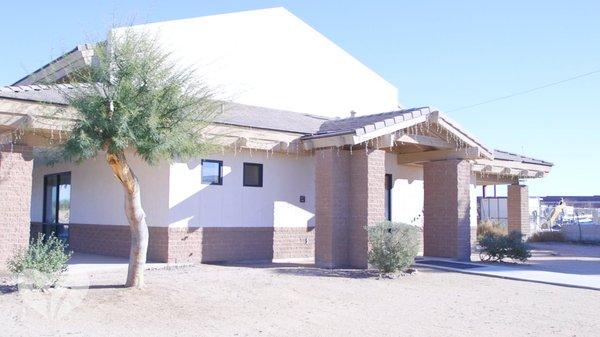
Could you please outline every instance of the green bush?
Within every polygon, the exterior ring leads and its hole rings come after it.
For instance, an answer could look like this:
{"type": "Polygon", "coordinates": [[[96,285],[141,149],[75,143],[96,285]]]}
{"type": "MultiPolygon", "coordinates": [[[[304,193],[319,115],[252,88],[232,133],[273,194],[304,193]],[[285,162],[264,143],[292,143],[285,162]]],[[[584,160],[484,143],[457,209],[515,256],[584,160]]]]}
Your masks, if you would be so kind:
{"type": "Polygon", "coordinates": [[[28,248],[20,251],[10,259],[7,263],[8,270],[15,275],[30,278],[31,286],[37,289],[49,287],[54,285],[59,281],[61,276],[67,269],[67,263],[73,252],[66,251],[66,247],[62,240],[54,236],[49,236],[44,240],[44,234],[38,234],[37,239],[32,239],[28,248]]]}
{"type": "Polygon", "coordinates": [[[563,242],[567,241],[563,233],[562,233],[558,231],[541,231],[533,234],[528,240],[528,241],[533,242],[563,242]]]}
{"type": "Polygon", "coordinates": [[[487,234],[505,235],[508,234],[507,228],[500,223],[496,220],[487,219],[479,222],[477,228],[477,236],[478,238],[482,237],[487,234]]]}
{"type": "Polygon", "coordinates": [[[379,270],[379,274],[391,273],[404,270],[412,265],[419,250],[420,234],[418,227],[413,226],[401,223],[395,223],[386,221],[373,226],[366,227],[368,234],[369,245],[368,262],[379,270]]]}
{"type": "Polygon", "coordinates": [[[531,256],[530,250],[526,243],[523,241],[519,232],[514,231],[506,235],[501,235],[488,233],[484,235],[479,239],[479,243],[482,249],[480,253],[481,260],[486,261],[502,261],[506,258],[510,258],[514,260],[525,261],[531,256]]]}

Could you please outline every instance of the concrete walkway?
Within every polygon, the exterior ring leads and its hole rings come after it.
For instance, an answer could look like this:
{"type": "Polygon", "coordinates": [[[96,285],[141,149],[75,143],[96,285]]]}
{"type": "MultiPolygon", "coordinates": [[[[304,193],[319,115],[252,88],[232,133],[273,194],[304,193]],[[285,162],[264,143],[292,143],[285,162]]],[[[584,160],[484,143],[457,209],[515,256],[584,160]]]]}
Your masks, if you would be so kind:
{"type": "Polygon", "coordinates": [[[509,279],[589,289],[600,290],[600,246],[591,246],[560,243],[533,243],[532,248],[532,258],[525,263],[486,263],[478,261],[479,257],[475,255],[471,256],[473,262],[463,262],[457,263],[453,260],[427,257],[418,258],[416,265],[464,273],[509,279]]]}
{"type": "MultiPolygon", "coordinates": [[[[70,260],[68,262],[68,272],[72,274],[80,274],[78,273],[93,274],[111,272],[127,271],[129,260],[125,258],[91,254],[78,253],[74,253],[70,260]]],[[[178,264],[156,263],[150,262],[145,265],[145,270],[156,269],[163,269],[175,267],[185,266],[189,264],[178,264]]]]}
{"type": "MultiPolygon", "coordinates": [[[[457,262],[453,260],[427,257],[420,257],[414,265],[463,273],[493,277],[589,289],[600,290],[600,246],[590,246],[554,243],[537,243],[532,245],[532,258],[526,263],[489,263],[479,262],[477,254],[472,256],[472,262],[457,262]]],[[[126,273],[129,259],[109,256],[75,253],[68,263],[69,274],[82,274],[91,275],[112,272],[121,272],[126,273]]],[[[162,269],[185,266],[190,264],[146,263],[146,269],[162,269]]],[[[313,260],[292,261],[309,265],[313,260]]],[[[293,262],[288,260],[278,262],[293,262]]]]}

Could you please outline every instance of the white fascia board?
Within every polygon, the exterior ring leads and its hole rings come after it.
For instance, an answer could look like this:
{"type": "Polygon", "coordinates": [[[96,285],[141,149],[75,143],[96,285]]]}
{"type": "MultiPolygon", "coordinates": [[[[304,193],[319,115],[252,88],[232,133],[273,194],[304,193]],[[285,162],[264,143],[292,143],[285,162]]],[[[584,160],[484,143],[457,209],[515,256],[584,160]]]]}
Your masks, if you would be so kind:
{"type": "Polygon", "coordinates": [[[508,168],[523,170],[543,172],[544,173],[549,173],[551,169],[551,166],[533,164],[529,163],[525,163],[513,161],[500,160],[496,160],[478,159],[475,164],[488,165],[495,167],[508,168]]]}

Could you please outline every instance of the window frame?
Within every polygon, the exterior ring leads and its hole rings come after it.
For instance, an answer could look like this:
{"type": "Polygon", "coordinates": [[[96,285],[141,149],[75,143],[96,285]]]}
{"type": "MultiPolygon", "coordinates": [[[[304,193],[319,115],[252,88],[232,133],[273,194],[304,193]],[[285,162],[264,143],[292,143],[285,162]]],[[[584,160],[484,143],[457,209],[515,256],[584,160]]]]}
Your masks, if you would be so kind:
{"type": "MultiPolygon", "coordinates": [[[[42,232],[44,235],[44,241],[45,243],[49,236],[53,235],[63,239],[68,245],[70,234],[69,230],[70,218],[68,223],[59,222],[60,212],[60,196],[61,176],[68,175],[69,185],[72,186],[72,171],[64,171],[61,172],[45,174],[43,177],[43,189],[42,222],[41,220],[42,228],[42,232]],[[57,191],[56,195],[54,199],[55,204],[54,209],[54,222],[46,222],[49,210],[47,209],[48,195],[47,191],[48,185],[48,179],[54,176],[56,177],[56,183],[57,191]]],[[[71,196],[69,192],[69,210],[70,212],[71,196]]]]}
{"type": "Polygon", "coordinates": [[[243,173],[242,171],[243,179],[243,186],[246,187],[263,187],[264,180],[263,177],[264,172],[263,165],[262,163],[258,163],[244,162],[243,165],[243,173]],[[253,185],[249,184],[246,180],[246,174],[245,174],[247,166],[254,166],[258,167],[259,176],[258,179],[258,183],[257,185],[253,185]]]}
{"type": "Polygon", "coordinates": [[[223,185],[223,162],[222,160],[202,159],[201,162],[201,182],[202,184],[211,185],[219,185],[217,186],[223,185]],[[204,174],[203,166],[205,162],[208,163],[215,163],[219,165],[218,170],[218,182],[206,182],[205,183],[203,174],[204,174]]]}

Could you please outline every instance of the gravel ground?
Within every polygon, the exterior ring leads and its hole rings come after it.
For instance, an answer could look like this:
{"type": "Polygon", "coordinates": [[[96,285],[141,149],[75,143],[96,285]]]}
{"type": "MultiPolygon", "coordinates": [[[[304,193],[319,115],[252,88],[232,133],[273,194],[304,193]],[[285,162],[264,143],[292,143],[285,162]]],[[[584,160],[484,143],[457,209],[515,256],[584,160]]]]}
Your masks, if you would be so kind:
{"type": "Polygon", "coordinates": [[[62,300],[56,291],[38,295],[42,301],[63,300],[57,307],[64,309],[62,317],[49,319],[48,308],[12,288],[9,281],[0,282],[0,309],[0,335],[5,336],[255,336],[530,336],[597,336],[600,332],[600,292],[446,272],[420,268],[417,274],[393,279],[380,279],[363,271],[323,270],[303,266],[283,265],[227,266],[202,265],[178,269],[146,271],[147,286],[143,291],[116,287],[124,281],[124,273],[106,273],[94,276],[91,289],[67,290],[62,300]]]}

